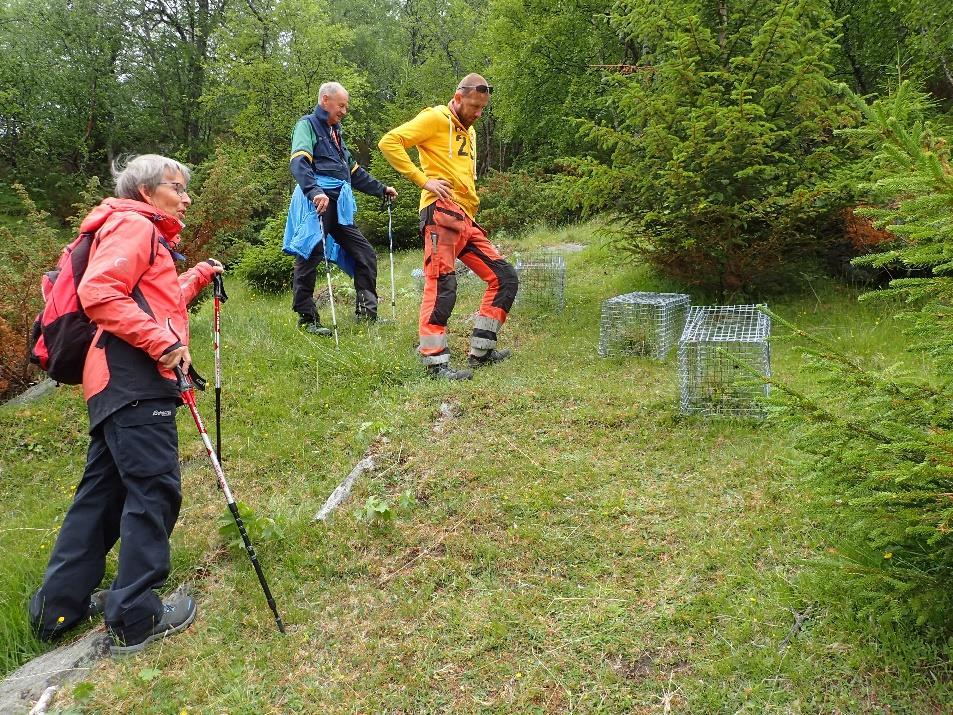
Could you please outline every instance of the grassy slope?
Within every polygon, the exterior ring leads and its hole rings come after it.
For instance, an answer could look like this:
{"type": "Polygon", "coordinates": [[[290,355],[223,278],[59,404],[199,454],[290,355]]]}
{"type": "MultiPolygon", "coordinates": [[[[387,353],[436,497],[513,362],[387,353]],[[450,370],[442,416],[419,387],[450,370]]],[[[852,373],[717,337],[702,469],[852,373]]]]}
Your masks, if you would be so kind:
{"type": "MultiPolygon", "coordinates": [[[[223,507],[187,413],[179,411],[186,502],[174,540],[174,582],[190,581],[199,595],[200,618],[191,630],[134,658],[99,666],[91,678],[92,693],[77,704],[89,712],[562,712],[712,712],[931,712],[952,698],[948,654],[910,634],[855,621],[845,603],[817,596],[819,574],[807,564],[829,544],[831,527],[811,511],[787,436],[753,424],[681,421],[676,416],[674,366],[637,359],[600,360],[595,354],[600,299],[629,290],[671,289],[598,246],[590,226],[555,235],[539,233],[528,240],[539,245],[579,239],[591,246],[569,257],[568,306],[560,316],[514,314],[503,335],[518,357],[459,386],[423,380],[414,358],[416,297],[408,287],[399,295],[400,325],[363,329],[341,307],[342,346],[296,334],[286,298],[262,300],[234,286],[223,316],[226,393],[224,454],[231,487],[258,515],[276,517],[285,537],[258,548],[290,633],[278,635],[244,553],[226,551],[215,528],[223,507]],[[359,483],[351,500],[324,525],[310,518],[382,429],[389,440],[377,447],[379,470],[359,483]],[[371,525],[357,518],[369,495],[387,499],[397,514],[389,524],[371,525]],[[794,616],[813,602],[813,615],[788,650],[779,651],[794,616]],[[441,403],[450,400],[462,410],[439,434],[431,429],[441,403]],[[415,503],[398,508],[399,496],[409,490],[415,503]]],[[[82,464],[84,414],[78,397],[66,390],[29,408],[0,410],[0,445],[3,449],[0,598],[0,637],[14,660],[39,647],[23,634],[22,601],[41,576],[44,558],[82,464]]],[[[777,303],[772,307],[882,360],[897,358],[900,343],[875,308],[858,306],[846,289],[815,286],[819,294],[777,303]]],[[[466,317],[477,301],[476,291],[464,287],[451,327],[457,359],[465,352],[466,317]]],[[[196,361],[211,373],[208,305],[193,322],[196,361]]],[[[775,371],[799,381],[798,357],[783,342],[775,348],[775,371]]],[[[420,256],[408,254],[398,260],[403,286],[420,256]]],[[[211,422],[211,394],[199,406],[211,422]]]]}

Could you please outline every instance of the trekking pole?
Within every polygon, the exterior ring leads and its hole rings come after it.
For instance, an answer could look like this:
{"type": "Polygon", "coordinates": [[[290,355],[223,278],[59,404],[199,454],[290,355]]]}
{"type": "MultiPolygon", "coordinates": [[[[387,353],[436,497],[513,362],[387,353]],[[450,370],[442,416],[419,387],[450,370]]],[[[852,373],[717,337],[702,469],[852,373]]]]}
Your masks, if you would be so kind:
{"type": "Polygon", "coordinates": [[[324,260],[329,297],[332,321],[332,327],[334,335],[336,349],[339,348],[338,330],[337,328],[335,307],[331,279],[330,267],[327,252],[327,244],[326,235],[323,225],[323,219],[319,216],[319,220],[321,223],[324,260]]]}
{"type": "Polygon", "coordinates": [[[216,456],[221,464],[222,459],[221,442],[221,365],[220,342],[220,314],[221,304],[227,301],[227,299],[221,274],[215,274],[213,278],[214,311],[213,330],[214,361],[215,371],[215,413],[216,435],[216,456]]]}
{"type": "Polygon", "coordinates": [[[389,258],[390,260],[390,275],[391,295],[392,317],[396,322],[396,298],[394,268],[394,257],[392,227],[392,213],[393,199],[389,197],[386,200],[388,215],[389,258]]]}
{"type": "Polygon", "coordinates": [[[259,562],[257,556],[226,480],[223,470],[214,450],[210,439],[198,412],[193,386],[186,375],[180,367],[176,367],[175,372],[177,379],[177,385],[184,403],[187,405],[200,434],[218,480],[219,487],[224,493],[228,507],[235,521],[243,541],[245,549],[254,567],[268,604],[274,614],[275,620],[279,631],[285,634],[285,628],[259,562]]]}

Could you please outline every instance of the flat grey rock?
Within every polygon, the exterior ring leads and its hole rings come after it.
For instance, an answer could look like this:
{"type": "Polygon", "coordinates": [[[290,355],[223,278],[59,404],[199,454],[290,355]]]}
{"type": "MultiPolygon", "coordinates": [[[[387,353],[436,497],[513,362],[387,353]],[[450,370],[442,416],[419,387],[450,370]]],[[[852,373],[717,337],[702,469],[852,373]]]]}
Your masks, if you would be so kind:
{"type": "Polygon", "coordinates": [[[29,388],[19,395],[12,398],[5,403],[7,405],[20,405],[29,403],[53,391],[56,387],[56,383],[51,379],[47,378],[41,382],[29,388]]]}
{"type": "Polygon", "coordinates": [[[26,714],[42,696],[47,688],[82,679],[90,670],[96,661],[109,655],[108,637],[103,629],[95,629],[78,640],[35,658],[5,678],[0,684],[0,712],[5,715],[26,714]]]}
{"type": "Polygon", "coordinates": [[[549,247],[549,249],[560,253],[576,253],[584,251],[587,247],[583,244],[570,242],[558,244],[549,247]]]}

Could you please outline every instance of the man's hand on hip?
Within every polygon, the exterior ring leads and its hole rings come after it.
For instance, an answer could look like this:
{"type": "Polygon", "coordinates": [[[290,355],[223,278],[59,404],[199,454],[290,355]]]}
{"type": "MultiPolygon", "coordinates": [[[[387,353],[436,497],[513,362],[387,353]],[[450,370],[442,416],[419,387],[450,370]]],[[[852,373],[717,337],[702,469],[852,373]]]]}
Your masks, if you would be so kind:
{"type": "Polygon", "coordinates": [[[432,193],[443,199],[452,199],[452,184],[448,181],[444,179],[430,179],[423,185],[423,189],[432,193]]]}
{"type": "Polygon", "coordinates": [[[320,193],[314,196],[312,200],[317,212],[323,214],[326,210],[329,204],[329,198],[326,194],[320,193]]]}

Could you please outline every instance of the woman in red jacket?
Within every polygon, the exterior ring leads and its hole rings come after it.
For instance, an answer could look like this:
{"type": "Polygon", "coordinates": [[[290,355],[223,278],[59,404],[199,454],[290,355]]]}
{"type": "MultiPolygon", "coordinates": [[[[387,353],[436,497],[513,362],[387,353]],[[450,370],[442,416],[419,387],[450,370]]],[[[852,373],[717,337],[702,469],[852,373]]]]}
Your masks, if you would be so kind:
{"type": "Polygon", "coordinates": [[[176,366],[189,367],[187,304],[224,268],[212,258],[178,276],[174,263],[183,221],[191,200],[186,190],[191,172],[179,162],[157,155],[141,155],[115,171],[117,198],[107,198],[85,218],[80,231],[96,233],[87,269],[77,291],[80,301],[97,330],[84,365],[83,389],[89,413],[91,439],[84,473],[55,544],[41,587],[30,601],[30,617],[41,639],[53,639],[87,616],[102,611],[113,640],[113,655],[136,652],[155,639],[183,630],[195,619],[196,603],[181,589],[164,601],[154,591],[166,581],[170,567],[169,538],[179,513],[181,497],[175,410],[180,401],[173,371],[176,366]],[[117,576],[107,592],[92,594],[104,576],[106,553],[121,538],[117,576]]]}

